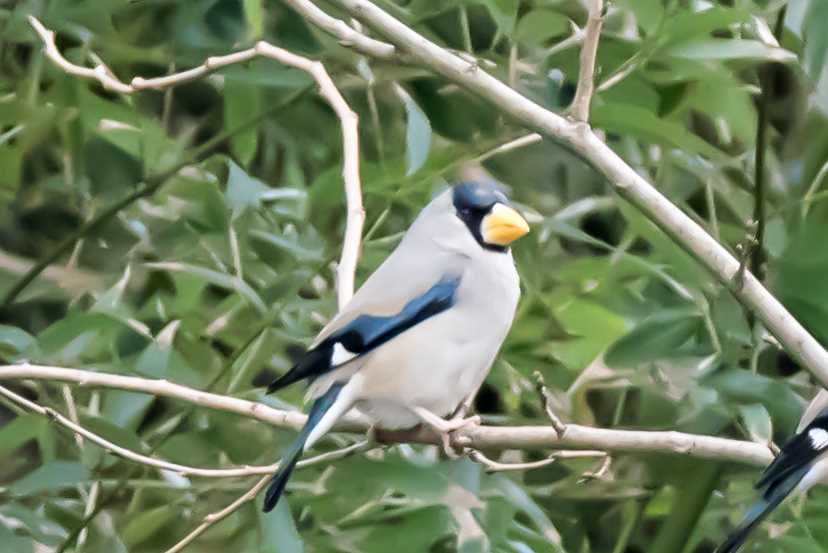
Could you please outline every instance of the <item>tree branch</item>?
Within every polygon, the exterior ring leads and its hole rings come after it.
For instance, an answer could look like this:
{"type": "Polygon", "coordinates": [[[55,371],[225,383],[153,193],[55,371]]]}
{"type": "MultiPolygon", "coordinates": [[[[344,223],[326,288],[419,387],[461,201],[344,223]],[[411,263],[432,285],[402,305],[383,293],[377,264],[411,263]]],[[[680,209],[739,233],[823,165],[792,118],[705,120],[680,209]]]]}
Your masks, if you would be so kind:
{"type": "Polygon", "coordinates": [[[381,59],[391,59],[395,54],[395,47],[391,44],[373,39],[349,26],[343,21],[332,17],[308,0],[284,0],[290,7],[316,26],[339,39],[341,44],[352,48],[364,54],[381,59]]]}
{"type": "Polygon", "coordinates": [[[739,261],[700,226],[664,196],[624,161],[592,131],[579,123],[573,123],[533,102],[486,72],[427,39],[367,0],[331,0],[356,18],[366,23],[410,56],[412,60],[439,73],[451,81],[468,89],[492,103],[502,112],[529,128],[565,144],[605,175],[618,193],[635,206],[677,243],[697,259],[749,309],[755,313],[791,356],[814,375],[822,384],[828,386],[828,353],[762,284],[749,272],[745,274],[744,286],[736,288],[733,278],[739,269],[739,261]]]}
{"type": "MultiPolygon", "coordinates": [[[[454,433],[454,444],[459,447],[468,447],[479,450],[506,449],[564,449],[597,450],[621,453],[662,453],[683,455],[703,459],[727,461],[763,467],[774,458],[765,444],[669,431],[646,431],[603,429],[567,423],[563,435],[553,426],[492,427],[482,426],[464,429],[454,433]]],[[[304,414],[275,409],[263,404],[222,395],[204,392],[166,381],[47,366],[21,364],[0,366],[0,380],[14,380],[27,379],[72,382],[82,386],[122,389],[181,400],[203,407],[236,414],[265,422],[277,427],[299,429],[307,419],[304,414]]],[[[426,429],[418,428],[412,430],[379,432],[377,438],[382,441],[439,444],[441,439],[426,429]]],[[[354,415],[346,417],[336,426],[335,430],[365,433],[369,428],[369,422],[354,415]]]]}
{"type": "Polygon", "coordinates": [[[570,113],[575,120],[581,122],[588,122],[590,105],[595,85],[594,81],[595,65],[599,40],[603,21],[602,13],[603,7],[603,0],[592,0],[590,5],[587,23],[585,27],[583,44],[580,55],[580,63],[579,76],[575,96],[569,109],[570,113]]]}

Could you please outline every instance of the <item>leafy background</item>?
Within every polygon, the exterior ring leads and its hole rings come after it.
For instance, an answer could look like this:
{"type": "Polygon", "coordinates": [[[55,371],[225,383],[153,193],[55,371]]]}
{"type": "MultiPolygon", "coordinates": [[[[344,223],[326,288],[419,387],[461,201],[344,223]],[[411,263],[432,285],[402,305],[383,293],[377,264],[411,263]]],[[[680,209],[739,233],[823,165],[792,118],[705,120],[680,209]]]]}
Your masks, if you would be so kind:
{"type": "MultiPolygon", "coordinates": [[[[234,67],[167,92],[143,92],[127,98],[64,74],[46,60],[25,16],[36,13],[56,33],[67,58],[91,66],[99,55],[120,78],[164,75],[263,39],[323,61],[361,120],[362,173],[368,220],[358,282],[378,265],[431,194],[492,148],[523,133],[490,106],[421,68],[363,59],[312,27],[280,2],[259,0],[24,0],[0,3],[0,293],[7,293],[32,263],[63,245],[65,253],[0,312],[0,355],[5,363],[21,360],[163,379],[289,408],[302,405],[299,388],[265,398],[261,385],[290,366],[292,358],[335,310],[332,263],[338,256],[344,224],[339,123],[303,74],[261,60],[234,67]],[[114,216],[91,228],[88,223],[125,198],[114,216]]],[[[764,442],[789,436],[814,388],[805,372],[763,336],[731,295],[580,160],[552,141],[485,159],[484,164],[531,216],[535,231],[514,247],[525,290],[515,326],[476,404],[489,423],[546,424],[530,375],[539,369],[554,390],[562,418],[603,427],[681,430],[764,442]]],[[[753,233],[755,151],[760,102],[766,106],[767,213],[763,271],[770,288],[820,340],[828,341],[828,295],[824,174],[828,166],[826,2],[618,0],[608,7],[598,55],[598,81],[621,79],[596,95],[590,117],[616,151],[732,250],[753,233]],[[768,43],[781,8],[786,10],[779,48],[768,43]]],[[[756,470],[670,456],[616,456],[606,479],[580,481],[593,462],[565,462],[532,472],[489,475],[469,460],[445,461],[432,448],[401,445],[298,472],[278,510],[266,516],[249,504],[209,531],[192,551],[423,551],[710,552],[751,501],[756,470]]],[[[90,524],[83,552],[161,551],[250,486],[250,481],[175,477],[106,455],[43,418],[7,407],[0,412],[0,538],[7,552],[55,551],[80,524],[91,482],[101,482],[101,511],[90,524]]],[[[445,47],[474,52],[482,66],[543,105],[562,112],[573,95],[579,50],[563,41],[587,18],[584,4],[560,0],[415,0],[399,3],[382,0],[381,6],[445,47]]],[[[293,437],[291,431],[142,394],[75,388],[73,392],[83,424],[120,444],[198,466],[271,463],[293,437]]],[[[763,526],[747,550],[819,552],[828,541],[828,493],[817,490],[809,502],[791,501],[763,526]]],[[[66,411],[63,385],[35,381],[13,387],[42,403],[66,411]]],[[[540,459],[544,452],[504,452],[506,460],[540,459]]],[[[339,436],[320,447],[343,445],[354,437],[339,436]]]]}

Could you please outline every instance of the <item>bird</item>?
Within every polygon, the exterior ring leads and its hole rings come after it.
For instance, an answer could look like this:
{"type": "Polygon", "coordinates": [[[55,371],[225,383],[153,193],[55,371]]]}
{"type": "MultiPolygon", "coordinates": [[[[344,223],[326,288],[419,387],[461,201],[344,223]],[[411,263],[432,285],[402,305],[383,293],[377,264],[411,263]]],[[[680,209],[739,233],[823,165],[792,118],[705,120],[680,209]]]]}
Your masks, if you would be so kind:
{"type": "Polygon", "coordinates": [[[794,491],[805,493],[819,483],[828,482],[828,392],[820,390],[803,415],[795,435],[785,444],[772,462],[764,471],[754,487],[760,492],[760,498],[747,512],[740,523],[717,549],[715,553],[735,553],[744,543],[752,531],[778,506],[794,491]]]}
{"type": "Polygon", "coordinates": [[[266,491],[262,510],[269,513],[277,504],[302,453],[312,447],[342,416],[355,407],[377,427],[389,430],[411,428],[423,423],[442,436],[446,445],[449,433],[479,421],[476,417],[444,419],[459,410],[461,404],[470,400],[485,378],[513,322],[520,294],[519,278],[509,245],[529,232],[529,226],[498,185],[492,182],[475,181],[458,183],[441,192],[424,207],[404,235],[400,243],[318,335],[296,364],[267,387],[268,394],[302,380],[309,381],[308,397],[313,400],[305,424],[285,454],[266,491]]]}

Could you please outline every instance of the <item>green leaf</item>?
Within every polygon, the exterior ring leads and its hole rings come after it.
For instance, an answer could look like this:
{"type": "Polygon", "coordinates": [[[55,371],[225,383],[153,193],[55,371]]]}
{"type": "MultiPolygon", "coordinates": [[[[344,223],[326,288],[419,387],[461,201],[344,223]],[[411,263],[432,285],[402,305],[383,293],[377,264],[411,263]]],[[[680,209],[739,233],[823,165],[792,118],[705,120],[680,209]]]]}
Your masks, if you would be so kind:
{"type": "Polygon", "coordinates": [[[757,40],[733,39],[721,39],[711,38],[678,43],[663,52],[668,55],[681,58],[704,60],[750,60],[786,63],[796,61],[797,57],[794,53],[782,48],[767,45],[757,40]]]}
{"type": "Polygon", "coordinates": [[[34,343],[34,337],[23,330],[16,327],[5,325],[0,325],[0,358],[8,357],[12,357],[25,351],[34,343]]]}
{"type": "Polygon", "coordinates": [[[492,479],[496,489],[512,504],[520,510],[524,512],[547,540],[553,551],[563,553],[560,534],[545,512],[532,498],[527,491],[508,478],[501,475],[497,475],[492,479]]]}
{"type": "Polygon", "coordinates": [[[72,487],[89,479],[89,472],[81,463],[65,461],[51,461],[34,470],[12,484],[9,489],[14,495],[32,495],[46,491],[52,491],[72,487]]]}
{"type": "MultiPolygon", "coordinates": [[[[252,85],[274,89],[300,89],[310,84],[314,81],[306,72],[293,68],[282,66],[269,59],[255,59],[244,65],[236,64],[226,67],[218,72],[229,82],[231,81],[239,84],[252,85]]],[[[254,113],[251,109],[247,114],[248,119],[254,113]]],[[[260,108],[259,113],[263,113],[260,108]]]]}
{"type": "Polygon", "coordinates": [[[103,403],[102,416],[112,423],[127,428],[136,429],[142,418],[154,400],[155,396],[133,392],[118,390],[110,390],[105,393],[103,403]]]}
{"type": "Polygon", "coordinates": [[[683,150],[703,155],[714,160],[720,160],[725,157],[722,152],[692,133],[683,125],[666,120],[647,110],[635,106],[615,104],[606,104],[593,107],[591,115],[594,125],[605,129],[610,132],[614,132],[624,135],[632,135],[648,141],[665,144],[683,150]]]}
{"type": "Polygon", "coordinates": [[[637,24],[643,28],[646,34],[650,34],[657,30],[660,23],[664,15],[664,3],[660,0],[620,0],[619,5],[629,8],[635,15],[637,24]]]}
{"type": "Polygon", "coordinates": [[[298,532],[288,502],[283,498],[270,513],[263,513],[260,508],[256,510],[261,538],[261,551],[265,553],[303,553],[304,545],[298,532]]]}
{"type": "Polygon", "coordinates": [[[400,90],[400,96],[404,104],[406,112],[406,176],[412,175],[424,165],[427,159],[431,145],[431,125],[425,114],[407,92],[400,90]]]}
{"type": "Polygon", "coordinates": [[[107,440],[120,446],[134,451],[140,453],[144,452],[145,448],[138,436],[132,431],[123,425],[118,425],[107,419],[100,416],[84,415],[80,417],[82,426],[107,440]]]}
{"type": "Polygon", "coordinates": [[[235,213],[239,212],[248,207],[255,209],[260,208],[264,195],[271,189],[257,179],[253,178],[234,162],[228,159],[228,167],[229,171],[225,196],[227,203],[235,213]]]}
{"type": "Polygon", "coordinates": [[[10,527],[13,525],[22,529],[28,534],[27,540],[30,544],[33,539],[45,545],[56,547],[63,541],[63,529],[56,523],[48,518],[43,511],[37,512],[16,501],[4,501],[0,509],[3,521],[10,527]]]}
{"type": "Polygon", "coordinates": [[[248,25],[250,38],[256,39],[261,38],[263,33],[264,13],[263,0],[244,0],[243,4],[245,15],[248,25]]]}
{"type": "Polygon", "coordinates": [[[152,342],[141,352],[135,365],[135,371],[140,374],[149,377],[169,380],[186,385],[199,386],[202,382],[202,378],[172,346],[161,344],[157,342],[152,342]]]}
{"type": "Polygon", "coordinates": [[[722,395],[724,401],[743,403],[761,403],[769,412],[781,431],[789,433],[795,429],[804,407],[804,402],[797,394],[793,392],[787,383],[741,369],[727,368],[716,373],[702,380],[702,384],[716,390],[722,395]]]}
{"type": "Polygon", "coordinates": [[[162,506],[140,512],[129,518],[129,521],[122,531],[121,536],[127,547],[132,548],[142,543],[155,534],[167,524],[174,520],[178,514],[178,511],[174,505],[162,505],[162,506]]]}
{"type": "MultiPolygon", "coordinates": [[[[224,123],[226,131],[234,130],[250,119],[251,114],[261,112],[261,91],[256,85],[250,85],[234,79],[228,79],[225,84],[224,95],[224,123]]],[[[258,146],[259,125],[252,125],[241,132],[235,132],[230,140],[231,151],[243,165],[248,166],[255,156],[258,146]]]]}
{"type": "Polygon", "coordinates": [[[47,421],[40,415],[30,413],[16,417],[10,422],[5,423],[0,429],[0,458],[11,454],[28,441],[37,438],[43,426],[47,421]]]}
{"type": "Polygon", "coordinates": [[[146,263],[145,266],[153,269],[177,272],[182,272],[202,279],[218,287],[236,292],[249,302],[255,309],[261,313],[267,313],[267,308],[264,302],[254,289],[241,278],[202,267],[180,262],[157,262],[153,263],[146,263]]]}
{"type": "Polygon", "coordinates": [[[638,325],[629,333],[618,340],[609,349],[605,358],[608,365],[615,368],[628,367],[633,368],[645,363],[672,356],[678,348],[687,342],[697,331],[701,322],[701,316],[697,311],[686,309],[675,309],[659,312],[648,318],[638,325]]]}
{"type": "Polygon", "coordinates": [[[251,230],[250,237],[264,242],[283,252],[289,253],[296,260],[302,262],[319,262],[325,259],[323,244],[315,237],[311,236],[281,235],[261,230],[251,230]]]}
{"type": "Polygon", "coordinates": [[[762,404],[754,403],[755,404],[740,405],[738,408],[741,418],[752,440],[759,443],[768,444],[772,441],[773,435],[773,429],[771,417],[767,410],[762,404]]]}
{"type": "Polygon", "coordinates": [[[227,394],[232,394],[238,390],[241,386],[250,382],[256,373],[273,353],[272,346],[276,339],[272,334],[270,329],[265,329],[256,338],[235,361],[231,370],[232,378],[227,390],[227,394]]]}
{"type": "Polygon", "coordinates": [[[553,10],[540,8],[532,10],[522,16],[516,28],[515,37],[517,40],[535,43],[543,43],[551,38],[566,35],[570,30],[570,22],[569,18],[553,10]]]}
{"type": "Polygon", "coordinates": [[[0,540],[4,553],[32,553],[34,550],[34,542],[29,538],[17,535],[0,520],[0,540]]]}
{"type": "Polygon", "coordinates": [[[809,75],[814,83],[819,83],[826,66],[826,60],[828,56],[828,35],[825,31],[825,24],[828,19],[828,2],[820,1],[810,1],[804,25],[805,46],[804,51],[804,62],[809,75]]]}
{"type": "Polygon", "coordinates": [[[520,0],[481,0],[482,4],[486,7],[497,25],[499,31],[510,36],[514,28],[518,10],[520,4],[520,0]]]}
{"type": "Polygon", "coordinates": [[[715,31],[725,29],[731,25],[739,23],[747,23],[750,19],[750,14],[747,10],[716,6],[702,11],[684,10],[676,12],[666,19],[663,27],[656,37],[659,42],[666,45],[685,41],[695,37],[708,36],[715,31]]]}

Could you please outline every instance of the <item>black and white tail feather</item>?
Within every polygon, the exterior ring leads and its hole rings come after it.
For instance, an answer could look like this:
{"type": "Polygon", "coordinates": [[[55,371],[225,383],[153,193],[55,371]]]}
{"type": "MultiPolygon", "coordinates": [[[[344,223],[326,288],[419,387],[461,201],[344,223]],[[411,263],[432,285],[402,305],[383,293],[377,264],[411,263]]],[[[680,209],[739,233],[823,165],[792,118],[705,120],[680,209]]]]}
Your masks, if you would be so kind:
{"type": "Polygon", "coordinates": [[[752,530],[758,526],[780,503],[798,487],[802,488],[801,484],[815,464],[828,452],[828,409],[824,409],[800,432],[793,437],[782,449],[779,454],[765,470],[755,486],[761,493],[761,499],[750,508],[741,522],[725,541],[717,548],[716,553],[735,553],[746,540],[752,530]]]}
{"type": "MultiPolygon", "coordinates": [[[[460,277],[448,276],[441,279],[424,293],[408,302],[397,314],[387,316],[361,315],[332,333],[309,351],[286,373],[268,386],[267,392],[271,393],[306,378],[311,382],[324,375],[373,350],[421,322],[450,308],[454,303],[460,277]]],[[[335,423],[353,404],[352,389],[347,385],[351,382],[348,378],[336,382],[312,404],[307,421],[294,442],[285,454],[279,468],[268,487],[265,498],[263,510],[267,513],[276,506],[295,467],[305,449],[309,447],[335,423]]]]}

